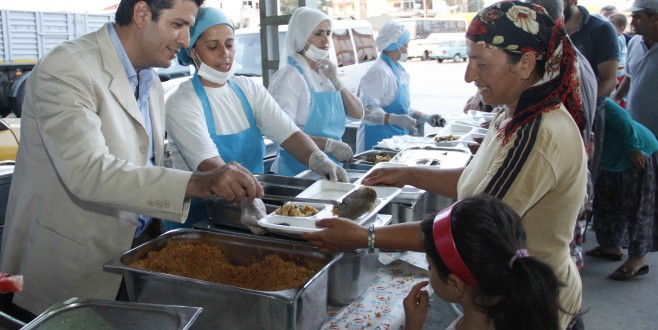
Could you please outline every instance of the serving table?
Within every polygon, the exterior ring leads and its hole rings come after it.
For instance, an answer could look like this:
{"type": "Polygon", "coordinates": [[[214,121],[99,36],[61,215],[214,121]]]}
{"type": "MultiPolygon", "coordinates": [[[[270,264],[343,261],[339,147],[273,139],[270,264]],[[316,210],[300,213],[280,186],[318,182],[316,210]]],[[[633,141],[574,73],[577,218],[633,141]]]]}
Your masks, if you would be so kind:
{"type": "Polygon", "coordinates": [[[363,295],[347,306],[328,306],[326,319],[321,329],[400,329],[404,324],[405,316],[402,302],[414,284],[428,279],[427,264],[424,253],[412,252],[380,252],[379,265],[376,276],[363,295]]]}

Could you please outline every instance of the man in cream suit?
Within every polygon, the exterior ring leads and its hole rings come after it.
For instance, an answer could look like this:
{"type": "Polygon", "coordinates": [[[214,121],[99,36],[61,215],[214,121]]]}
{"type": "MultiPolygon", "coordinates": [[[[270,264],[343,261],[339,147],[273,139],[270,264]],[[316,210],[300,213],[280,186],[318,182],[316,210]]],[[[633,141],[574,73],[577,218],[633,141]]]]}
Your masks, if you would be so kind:
{"type": "Polygon", "coordinates": [[[34,69],[28,81],[21,125],[21,139],[9,199],[2,248],[0,271],[24,275],[24,290],[14,296],[12,303],[36,315],[55,303],[72,297],[115,300],[122,276],[103,271],[103,264],[126,251],[155,218],[184,220],[187,216],[190,198],[216,195],[235,202],[262,197],[263,191],[256,178],[235,162],[212,172],[192,173],[163,167],[165,123],[163,89],[152,67],[167,67],[181,48],[189,46],[189,29],[203,0],[122,0],[117,10],[116,21],[91,34],[63,43],[49,52],[34,69]]]}

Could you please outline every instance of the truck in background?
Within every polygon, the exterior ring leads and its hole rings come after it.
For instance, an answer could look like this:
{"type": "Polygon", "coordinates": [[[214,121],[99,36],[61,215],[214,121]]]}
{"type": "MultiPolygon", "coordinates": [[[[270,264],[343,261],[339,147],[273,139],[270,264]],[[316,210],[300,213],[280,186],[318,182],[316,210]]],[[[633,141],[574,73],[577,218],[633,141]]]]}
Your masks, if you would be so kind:
{"type": "Polygon", "coordinates": [[[98,29],[105,24],[114,20],[114,14],[99,14],[56,12],[48,12],[13,10],[0,10],[0,116],[5,117],[11,113],[20,118],[25,92],[25,82],[29,76],[33,67],[43,55],[58,44],[67,40],[73,39],[98,29]]]}

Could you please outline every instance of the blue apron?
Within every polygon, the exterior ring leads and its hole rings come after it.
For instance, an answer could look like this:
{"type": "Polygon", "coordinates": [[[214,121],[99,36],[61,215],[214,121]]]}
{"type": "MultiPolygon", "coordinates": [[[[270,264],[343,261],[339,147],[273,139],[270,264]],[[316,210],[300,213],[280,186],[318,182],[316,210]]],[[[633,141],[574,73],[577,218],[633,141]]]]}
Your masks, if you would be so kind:
{"type": "MultiPolygon", "coordinates": [[[[211,108],[207,95],[200,80],[196,74],[192,78],[193,87],[203,107],[209,134],[217,147],[221,157],[226,163],[234,161],[239,163],[251,172],[255,174],[264,174],[264,168],[263,160],[265,153],[265,146],[261,132],[257,126],[253,111],[245,95],[238,85],[231,78],[228,83],[240,100],[241,104],[249,123],[250,127],[238,133],[223,135],[217,135],[211,108]]],[[[165,231],[177,228],[190,228],[195,223],[208,218],[206,201],[200,198],[195,198],[191,200],[188,218],[184,224],[177,223],[169,221],[164,222],[165,231]]]]}
{"type": "MultiPolygon", "coordinates": [[[[381,57],[391,68],[397,80],[397,86],[398,88],[396,96],[392,103],[382,108],[388,114],[409,115],[410,102],[409,93],[409,85],[401,83],[398,73],[398,69],[404,71],[404,68],[396,62],[394,63],[386,54],[382,53],[381,57]]],[[[408,130],[390,124],[378,125],[370,125],[363,123],[365,131],[364,132],[364,150],[371,150],[379,141],[399,135],[408,135],[408,130]]]]}
{"type": "MultiPolygon", "coordinates": [[[[305,126],[303,132],[310,136],[324,137],[334,139],[340,141],[345,131],[346,118],[345,111],[341,96],[339,91],[329,92],[321,92],[315,91],[307,81],[308,88],[311,94],[311,105],[309,115],[305,126]]],[[[286,151],[279,147],[278,150],[278,170],[277,174],[287,176],[295,176],[308,168],[300,163],[286,151]]],[[[290,57],[288,57],[288,62],[296,68],[303,76],[303,72],[299,64],[290,57]]],[[[343,166],[333,156],[327,155],[338,165],[343,166]]]]}

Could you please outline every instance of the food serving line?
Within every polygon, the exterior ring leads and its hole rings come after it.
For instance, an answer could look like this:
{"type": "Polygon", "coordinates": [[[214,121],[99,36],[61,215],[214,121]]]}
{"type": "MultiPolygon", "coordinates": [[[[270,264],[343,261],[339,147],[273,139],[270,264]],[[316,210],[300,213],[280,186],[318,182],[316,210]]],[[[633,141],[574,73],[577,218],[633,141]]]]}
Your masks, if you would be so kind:
{"type": "MultiPolygon", "coordinates": [[[[159,329],[249,329],[265,327],[275,329],[329,329],[364,328],[397,329],[405,322],[402,301],[414,284],[427,279],[427,263],[423,253],[377,251],[369,254],[366,249],[327,256],[297,237],[299,233],[318,229],[314,225],[315,219],[332,216],[330,203],[306,203],[317,208],[318,214],[308,217],[290,217],[278,215],[273,211],[293,197],[341,201],[345,196],[361,187],[360,180],[369,171],[381,167],[425,165],[452,168],[465,166],[472,156],[466,144],[482,133],[474,121],[450,122],[436,137],[416,137],[402,136],[382,141],[375,149],[355,156],[353,161],[345,165],[351,183],[334,183],[321,179],[308,170],[293,178],[270,175],[257,175],[265,191],[264,201],[269,215],[258,222],[269,231],[264,235],[253,235],[240,223],[240,207],[218,201],[208,203],[209,218],[195,225],[194,229],[177,229],[166,233],[109,261],[103,269],[124,275],[130,302],[72,300],[53,306],[24,328],[30,329],[67,319],[66,329],[77,322],[92,320],[104,326],[126,328],[125,321],[128,315],[150,315],[159,329]],[[276,255],[287,261],[315,269],[315,274],[300,287],[276,291],[254,290],[136,268],[135,262],[149,258],[149,253],[163,250],[170,242],[204,244],[218,247],[229,262],[238,266],[261,260],[270,255],[276,255]]],[[[388,224],[422,220],[432,216],[453,201],[413,187],[370,187],[377,192],[377,200],[371,210],[354,220],[362,225],[384,226],[388,224]]]]}

